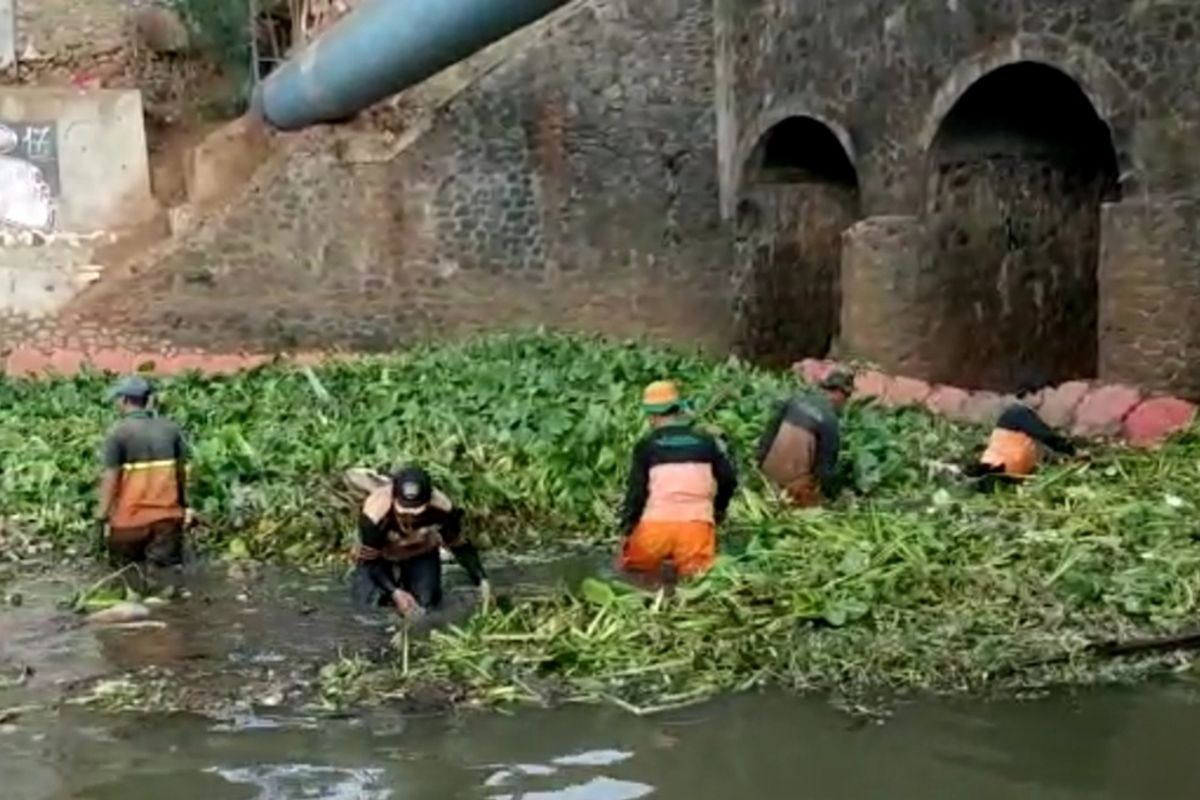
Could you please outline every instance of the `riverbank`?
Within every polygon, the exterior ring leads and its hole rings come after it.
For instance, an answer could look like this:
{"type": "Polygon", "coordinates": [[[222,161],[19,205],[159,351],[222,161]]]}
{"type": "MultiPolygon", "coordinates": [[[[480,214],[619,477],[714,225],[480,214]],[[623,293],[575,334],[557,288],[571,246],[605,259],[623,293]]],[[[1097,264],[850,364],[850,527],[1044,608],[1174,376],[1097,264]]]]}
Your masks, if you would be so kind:
{"type": "MultiPolygon", "coordinates": [[[[922,411],[854,401],[844,413],[843,493],[826,509],[799,513],[782,508],[748,463],[773,400],[798,387],[795,377],[653,348],[568,337],[530,335],[501,337],[304,368],[274,364],[232,376],[184,375],[163,381],[161,402],[190,431],[194,446],[194,498],[209,527],[199,540],[213,558],[333,563],[344,559],[354,511],[339,491],[339,471],[354,465],[384,467],[419,459],[471,511],[471,531],[500,553],[544,555],[579,547],[610,552],[629,450],[645,428],[635,400],[644,382],[671,375],[694,397],[703,424],[719,431],[742,468],[744,482],[722,534],[724,554],[715,572],[669,599],[651,599],[603,576],[522,593],[459,627],[410,644],[406,669],[400,655],[383,670],[358,662],[329,667],[337,695],[348,702],[417,696],[429,686],[454,687],[455,699],[470,703],[596,701],[642,710],[693,702],[723,692],[765,685],[859,696],[917,691],[974,692],[1034,685],[1122,680],[1186,661],[1180,654],[1124,662],[1091,659],[1089,643],[1186,631],[1197,619],[1200,555],[1195,517],[1200,503],[1200,437],[1190,431],[1154,452],[1096,445],[1086,459],[1050,463],[1025,486],[987,498],[973,493],[947,467],[978,452],[987,428],[955,424],[922,411]]],[[[0,513],[31,547],[81,548],[87,542],[95,448],[111,416],[99,399],[108,379],[89,374],[48,381],[5,380],[0,387],[7,413],[0,449],[15,455],[5,472],[0,513]]]]}

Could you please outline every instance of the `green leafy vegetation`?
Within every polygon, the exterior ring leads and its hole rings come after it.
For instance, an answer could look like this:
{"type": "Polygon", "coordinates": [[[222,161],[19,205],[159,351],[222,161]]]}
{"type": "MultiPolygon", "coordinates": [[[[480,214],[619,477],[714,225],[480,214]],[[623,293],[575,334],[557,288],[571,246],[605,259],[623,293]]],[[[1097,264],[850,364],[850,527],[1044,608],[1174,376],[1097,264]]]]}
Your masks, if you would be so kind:
{"type": "MultiPolygon", "coordinates": [[[[726,691],[766,684],[860,695],[914,690],[979,691],[989,688],[1115,680],[1136,676],[1163,662],[1137,654],[1125,661],[1103,661],[1089,644],[1177,634],[1195,629],[1200,578],[1200,525],[1195,521],[1200,495],[1200,443],[1191,435],[1155,454],[1114,451],[1097,454],[1087,463],[1055,465],[1021,488],[989,497],[897,467],[880,483],[858,469],[872,491],[815,512],[789,512],[752,493],[740,499],[732,528],[749,536],[748,544],[723,557],[712,574],[669,597],[652,598],[619,583],[596,582],[539,593],[431,639],[408,680],[453,680],[467,685],[481,701],[610,700],[626,707],[668,707],[726,691]]],[[[885,466],[897,451],[921,458],[925,425],[902,414],[911,424],[897,429],[870,422],[876,442],[863,443],[861,429],[852,439],[851,458],[881,447],[885,466]]]]}
{"type": "MultiPolygon", "coordinates": [[[[1200,498],[1200,439],[1192,432],[1154,453],[1100,449],[1085,460],[1051,463],[1024,486],[989,497],[977,495],[944,468],[976,451],[985,433],[920,413],[853,404],[845,411],[844,491],[825,509],[797,513],[782,507],[748,463],[773,401],[798,387],[795,377],[658,348],[578,337],[530,334],[486,338],[303,369],[278,365],[227,378],[181,377],[162,384],[162,403],[190,432],[194,447],[194,499],[208,527],[207,546],[243,556],[313,562],[343,555],[354,520],[337,477],[350,466],[388,467],[420,460],[469,511],[472,533],[511,553],[548,554],[576,545],[615,547],[615,520],[630,448],[646,428],[637,401],[644,383],[664,376],[679,380],[742,467],[743,484],[722,534],[722,557],[713,573],[667,597],[652,597],[600,575],[576,585],[517,593],[463,625],[401,647],[387,681],[358,663],[323,674],[329,702],[360,695],[359,680],[390,696],[439,685],[479,701],[584,699],[644,708],[670,706],[758,684],[859,693],[916,689],[975,690],[1001,682],[1084,681],[1128,676],[1146,662],[1103,665],[1085,654],[1090,642],[1179,632],[1195,620],[1200,576],[1197,514],[1200,498]]],[[[0,450],[6,454],[0,485],[0,519],[26,539],[79,547],[89,537],[98,443],[113,414],[101,401],[107,377],[85,376],[68,380],[0,382],[0,450]]]]}
{"type": "Polygon", "coordinates": [[[201,51],[210,58],[232,81],[234,88],[233,104],[243,108],[248,101],[253,88],[252,25],[250,0],[170,0],[170,5],[181,15],[201,51]]]}

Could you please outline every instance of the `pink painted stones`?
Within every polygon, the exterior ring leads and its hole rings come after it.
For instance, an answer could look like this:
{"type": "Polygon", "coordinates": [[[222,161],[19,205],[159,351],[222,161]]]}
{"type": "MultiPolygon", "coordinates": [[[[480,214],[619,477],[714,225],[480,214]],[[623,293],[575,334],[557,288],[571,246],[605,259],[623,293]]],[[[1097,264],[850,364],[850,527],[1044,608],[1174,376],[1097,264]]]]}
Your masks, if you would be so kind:
{"type": "Polygon", "coordinates": [[[1042,402],[1039,409],[1039,414],[1048,425],[1057,428],[1069,428],[1074,420],[1075,411],[1091,388],[1088,383],[1081,381],[1072,381],[1044,391],[1042,402]]]}
{"type": "Polygon", "coordinates": [[[926,408],[931,412],[952,419],[961,419],[963,415],[963,409],[970,397],[970,393],[957,387],[943,385],[935,387],[924,403],[926,408]]]}
{"type": "Polygon", "coordinates": [[[1121,434],[1123,421],[1141,401],[1141,393],[1132,387],[1117,384],[1098,387],[1087,393],[1075,410],[1072,432],[1075,436],[1095,437],[1115,436],[1121,434]]]}
{"type": "Polygon", "coordinates": [[[972,392],[962,408],[960,419],[978,425],[991,426],[995,424],[1003,410],[1013,401],[1012,397],[988,391],[972,392]]]}
{"type": "Polygon", "coordinates": [[[885,388],[885,393],[883,399],[885,405],[896,408],[921,406],[932,393],[932,388],[924,381],[906,377],[897,377],[890,380],[885,388]]]}
{"type": "Polygon", "coordinates": [[[810,384],[818,384],[831,374],[838,366],[835,361],[809,358],[803,360],[793,368],[794,372],[810,384]]]}
{"type": "Polygon", "coordinates": [[[1124,419],[1122,427],[1124,436],[1131,445],[1142,447],[1148,447],[1162,442],[1172,434],[1190,427],[1195,419],[1197,409],[1194,404],[1174,397],[1159,397],[1146,400],[1135,407],[1124,419]]]}
{"type": "Polygon", "coordinates": [[[881,399],[885,397],[891,379],[883,373],[876,371],[870,370],[858,373],[854,379],[854,394],[861,397],[881,399]]]}

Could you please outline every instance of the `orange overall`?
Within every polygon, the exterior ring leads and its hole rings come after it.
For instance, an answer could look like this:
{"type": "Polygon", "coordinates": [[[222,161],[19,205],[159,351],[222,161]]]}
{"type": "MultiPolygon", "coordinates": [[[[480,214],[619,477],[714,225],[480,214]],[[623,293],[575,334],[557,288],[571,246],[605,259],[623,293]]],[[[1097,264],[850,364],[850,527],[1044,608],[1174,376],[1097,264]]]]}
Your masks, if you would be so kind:
{"type": "Polygon", "coordinates": [[[630,491],[626,504],[625,520],[629,533],[623,544],[620,557],[620,568],[639,573],[656,573],[668,559],[680,576],[696,575],[710,568],[716,556],[716,523],[727,507],[736,485],[736,476],[732,466],[713,438],[682,424],[659,429],[640,444],[635,454],[630,491]]]}
{"type": "Polygon", "coordinates": [[[1027,434],[1017,431],[998,428],[992,432],[986,449],[980,458],[980,462],[989,466],[1003,468],[1005,475],[1018,478],[1027,477],[1033,473],[1037,464],[1038,452],[1036,442],[1027,434]]]}

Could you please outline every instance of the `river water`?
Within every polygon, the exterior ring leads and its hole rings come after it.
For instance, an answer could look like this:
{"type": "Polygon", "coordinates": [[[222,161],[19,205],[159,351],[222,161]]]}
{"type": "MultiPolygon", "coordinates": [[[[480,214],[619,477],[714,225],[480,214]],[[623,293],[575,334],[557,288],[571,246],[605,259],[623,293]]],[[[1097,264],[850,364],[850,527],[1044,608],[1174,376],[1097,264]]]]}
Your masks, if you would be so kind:
{"type": "Polygon", "coordinates": [[[335,583],[260,575],[200,579],[185,611],[166,612],[166,627],[106,632],[81,625],[48,602],[64,588],[46,578],[22,583],[25,605],[0,611],[0,667],[10,679],[19,665],[35,668],[28,680],[0,691],[0,720],[6,707],[41,705],[0,724],[0,800],[386,800],[632,800],[643,797],[696,800],[890,798],[1060,798],[1200,798],[1200,764],[1195,757],[1195,732],[1200,729],[1200,690],[1185,681],[1061,694],[1035,700],[996,702],[926,700],[899,705],[882,722],[851,718],[821,700],[765,693],[733,697],[646,720],[606,706],[418,716],[383,709],[341,718],[288,709],[287,686],[309,682],[315,665],[339,652],[379,645],[379,628],[348,621],[335,583]],[[77,683],[149,668],[229,701],[211,715],[108,713],[45,701],[77,683]],[[281,693],[267,704],[238,702],[247,691],[261,702],[269,690],[281,693]]]}

